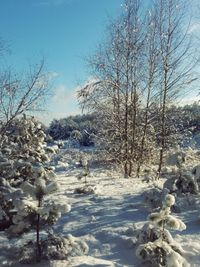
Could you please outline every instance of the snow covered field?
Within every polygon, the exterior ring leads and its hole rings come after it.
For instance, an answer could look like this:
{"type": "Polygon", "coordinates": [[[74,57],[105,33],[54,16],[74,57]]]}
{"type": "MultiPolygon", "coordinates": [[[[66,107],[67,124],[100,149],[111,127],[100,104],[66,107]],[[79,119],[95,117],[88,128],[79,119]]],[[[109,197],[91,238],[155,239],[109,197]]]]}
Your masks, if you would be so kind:
{"type": "MultiPolygon", "coordinates": [[[[65,165],[67,158],[60,158],[57,168],[57,178],[60,188],[53,197],[71,204],[71,211],[63,215],[53,227],[54,232],[62,236],[72,235],[74,237],[86,242],[89,249],[86,255],[70,257],[68,261],[61,261],[43,262],[33,265],[20,264],[12,259],[14,251],[13,247],[30,239],[35,239],[35,233],[28,233],[19,238],[9,240],[3,232],[0,233],[0,260],[1,266],[17,266],[15,267],[40,266],[64,267],[71,266],[117,266],[115,267],[141,266],[135,255],[136,243],[136,236],[138,231],[144,224],[150,211],[144,204],[143,192],[153,187],[153,184],[144,182],[140,179],[125,179],[118,173],[100,168],[91,169],[91,177],[88,178],[88,183],[97,189],[95,189],[96,194],[80,194],[74,193],[74,190],[84,185],[84,180],[78,180],[77,175],[81,172],[81,168],[74,168],[69,163],[65,165]]],[[[179,242],[185,251],[185,257],[192,267],[200,267],[200,220],[198,224],[199,208],[193,209],[192,205],[184,211],[175,215],[183,220],[188,228],[182,232],[172,232],[173,237],[179,242]]],[[[157,183],[158,186],[162,186],[164,179],[160,179],[157,183]]]]}

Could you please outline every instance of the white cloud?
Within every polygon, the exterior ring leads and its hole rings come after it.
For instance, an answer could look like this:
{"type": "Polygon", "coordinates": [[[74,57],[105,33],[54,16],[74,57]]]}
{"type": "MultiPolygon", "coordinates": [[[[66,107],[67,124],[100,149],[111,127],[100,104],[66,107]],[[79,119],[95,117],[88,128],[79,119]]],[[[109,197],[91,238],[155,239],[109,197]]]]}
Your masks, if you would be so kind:
{"type": "Polygon", "coordinates": [[[195,22],[197,23],[193,23],[188,30],[188,33],[191,34],[197,32],[199,32],[200,30],[200,22],[195,22]]]}
{"type": "Polygon", "coordinates": [[[37,80],[35,84],[35,87],[41,87],[45,88],[47,86],[48,82],[50,82],[54,81],[55,78],[59,76],[59,73],[55,72],[50,72],[46,73],[40,76],[37,80]]]}
{"type": "Polygon", "coordinates": [[[50,72],[49,71],[47,75],[49,80],[51,80],[60,76],[60,74],[54,71],[50,72]]]}
{"type": "Polygon", "coordinates": [[[190,96],[192,97],[188,97],[183,99],[179,102],[179,106],[180,104],[181,106],[193,104],[195,102],[199,102],[200,100],[200,96],[190,96]]]}
{"type": "Polygon", "coordinates": [[[97,77],[92,76],[90,77],[89,77],[85,83],[81,85],[79,85],[76,89],[76,90],[80,90],[80,89],[85,87],[91,84],[95,83],[99,81],[99,79],[95,78],[97,77]]]}
{"type": "MultiPolygon", "coordinates": [[[[86,86],[98,81],[95,77],[89,77],[87,81],[84,84],[77,87],[72,90],[70,90],[63,84],[58,85],[55,89],[52,97],[49,103],[48,107],[48,111],[42,113],[37,115],[37,118],[41,121],[46,125],[48,125],[53,119],[57,119],[66,118],[67,116],[80,114],[81,113],[81,109],[79,107],[77,97],[77,91],[86,86]]],[[[52,76],[54,76],[54,73],[52,73],[52,76]]],[[[57,76],[57,73],[55,73],[55,76],[57,76]]]]}
{"type": "Polygon", "coordinates": [[[41,114],[39,114],[35,115],[36,118],[47,126],[51,123],[53,119],[59,119],[66,118],[68,116],[80,114],[80,112],[77,108],[77,110],[65,112],[54,112],[50,111],[48,112],[44,112],[41,114]]]}
{"type": "Polygon", "coordinates": [[[59,105],[66,105],[73,101],[75,102],[76,100],[76,94],[74,90],[73,91],[69,91],[65,85],[59,85],[56,89],[52,99],[54,104],[59,105]]]}
{"type": "Polygon", "coordinates": [[[48,109],[47,111],[37,115],[37,118],[42,121],[45,125],[47,125],[54,119],[66,118],[67,116],[79,114],[81,113],[76,96],[76,91],[74,90],[69,90],[65,85],[61,84],[55,88],[54,94],[50,100],[48,105],[48,109]]]}

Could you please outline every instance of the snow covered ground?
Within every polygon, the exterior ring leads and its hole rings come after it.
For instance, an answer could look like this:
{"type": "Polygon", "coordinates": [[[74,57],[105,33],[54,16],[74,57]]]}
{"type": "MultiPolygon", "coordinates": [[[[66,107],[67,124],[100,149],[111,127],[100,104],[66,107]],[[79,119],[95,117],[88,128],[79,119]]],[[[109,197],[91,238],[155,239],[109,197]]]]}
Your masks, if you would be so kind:
{"type": "MultiPolygon", "coordinates": [[[[92,266],[115,266],[117,267],[140,266],[135,254],[136,230],[141,228],[146,221],[149,212],[145,206],[143,200],[142,193],[153,186],[150,183],[142,182],[141,179],[125,179],[118,173],[100,168],[91,169],[92,175],[88,179],[88,183],[96,187],[96,194],[91,194],[87,195],[74,193],[74,190],[84,185],[84,181],[77,180],[77,175],[81,172],[81,168],[72,168],[69,162],[65,165],[60,162],[57,170],[57,178],[61,189],[54,194],[54,198],[63,200],[71,204],[72,208],[70,212],[63,215],[53,227],[54,231],[63,236],[70,234],[86,242],[89,248],[88,254],[81,256],[70,257],[68,261],[61,261],[43,262],[33,265],[22,265],[12,260],[12,252],[11,247],[15,246],[21,242],[35,238],[35,233],[24,234],[21,238],[9,240],[2,231],[0,234],[0,266],[7,266],[26,267],[31,266],[58,267],[79,266],[83,267],[92,266]]],[[[177,241],[178,241],[186,252],[186,258],[192,267],[200,267],[200,221],[198,222],[199,209],[194,209],[192,207],[185,211],[175,215],[181,218],[187,226],[186,230],[182,232],[171,232],[177,241]]],[[[158,186],[162,185],[164,179],[159,179],[158,186]]]]}

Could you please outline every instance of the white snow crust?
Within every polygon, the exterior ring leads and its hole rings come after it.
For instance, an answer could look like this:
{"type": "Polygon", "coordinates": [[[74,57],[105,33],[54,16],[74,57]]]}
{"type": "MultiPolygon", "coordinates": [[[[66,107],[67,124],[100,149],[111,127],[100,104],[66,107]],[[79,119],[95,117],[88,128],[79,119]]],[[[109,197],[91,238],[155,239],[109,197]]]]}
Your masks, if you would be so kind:
{"type": "MultiPolygon", "coordinates": [[[[58,168],[55,163],[52,167],[57,168],[57,176],[56,180],[59,186],[59,190],[49,196],[53,201],[58,200],[66,211],[59,219],[53,227],[54,232],[62,236],[66,236],[70,234],[75,237],[80,239],[88,245],[89,249],[87,255],[71,257],[67,260],[60,261],[58,260],[29,265],[24,264],[20,264],[13,260],[10,252],[10,248],[24,243],[29,240],[34,240],[35,236],[35,232],[25,233],[21,238],[8,239],[4,232],[0,232],[0,266],[25,267],[56,267],[95,266],[138,267],[139,262],[135,255],[136,247],[136,237],[138,232],[148,220],[147,218],[149,213],[144,204],[143,192],[152,188],[152,184],[144,182],[139,178],[126,179],[119,173],[109,170],[99,168],[91,169],[92,176],[88,178],[88,183],[98,189],[96,193],[92,194],[78,194],[74,193],[76,188],[83,186],[83,182],[77,179],[78,174],[81,172],[81,168],[76,167],[75,161],[69,158],[67,149],[62,151],[59,161],[59,166],[63,165],[66,168],[58,168]],[[71,205],[71,211],[69,212],[70,207],[65,205],[71,205]]],[[[193,209],[187,206],[187,209],[177,215],[186,225],[187,229],[181,232],[171,232],[176,242],[180,244],[184,250],[186,259],[190,264],[191,267],[200,267],[200,225],[197,221],[200,209],[193,209]]],[[[155,183],[158,187],[162,187],[166,179],[161,179],[155,183]]],[[[174,203],[174,197],[168,199],[171,205],[174,203]]]]}

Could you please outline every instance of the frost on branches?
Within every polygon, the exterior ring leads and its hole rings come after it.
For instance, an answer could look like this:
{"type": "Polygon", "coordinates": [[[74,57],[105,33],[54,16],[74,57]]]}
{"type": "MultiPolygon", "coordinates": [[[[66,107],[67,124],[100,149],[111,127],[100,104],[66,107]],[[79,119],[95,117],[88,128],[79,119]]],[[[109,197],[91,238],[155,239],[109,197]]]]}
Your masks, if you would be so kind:
{"type": "Polygon", "coordinates": [[[21,186],[23,193],[22,197],[15,200],[13,202],[16,212],[13,216],[12,220],[13,224],[9,228],[7,231],[10,235],[17,235],[21,233],[25,230],[35,228],[39,231],[40,226],[44,227],[43,226],[47,224],[51,224],[55,223],[62,213],[66,213],[66,212],[70,211],[70,207],[67,203],[57,202],[47,199],[47,201],[44,197],[52,193],[58,189],[57,183],[53,181],[46,181],[42,178],[38,178],[33,185],[28,182],[24,182],[21,186]]]}
{"type": "Polygon", "coordinates": [[[45,141],[45,134],[42,129],[41,124],[37,122],[34,118],[28,118],[24,115],[23,117],[14,121],[5,134],[6,135],[0,137],[0,198],[1,202],[0,207],[1,212],[0,217],[0,226],[1,230],[9,227],[13,223],[12,218],[16,211],[15,212],[14,199],[21,199],[24,193],[21,186],[24,181],[34,184],[38,178],[42,178],[45,180],[49,180],[54,179],[55,175],[48,166],[49,157],[46,152],[47,147],[45,141]]]}
{"type": "Polygon", "coordinates": [[[148,218],[149,219],[149,223],[145,225],[138,236],[138,243],[139,245],[136,251],[137,257],[142,261],[145,266],[158,267],[164,266],[167,267],[189,267],[189,265],[184,258],[184,251],[179,244],[176,243],[170,233],[167,229],[179,230],[180,231],[187,229],[185,225],[180,219],[178,219],[171,214],[171,208],[175,203],[175,199],[173,195],[167,194],[163,203],[162,210],[161,208],[160,212],[151,213],[148,218]]]}
{"type": "MultiPolygon", "coordinates": [[[[54,221],[53,216],[56,218],[60,213],[57,204],[53,203],[49,204],[45,204],[43,208],[38,209],[38,198],[42,198],[43,196],[51,193],[57,189],[57,185],[54,180],[55,174],[48,165],[49,157],[46,151],[50,151],[45,142],[45,134],[42,129],[41,124],[37,122],[34,118],[27,118],[24,115],[23,117],[15,121],[9,128],[6,134],[1,138],[0,167],[0,171],[1,175],[0,180],[0,197],[1,201],[0,212],[1,210],[0,217],[1,229],[8,228],[9,226],[8,232],[11,234],[19,234],[30,227],[33,222],[34,222],[33,217],[40,212],[42,217],[44,217],[50,221],[54,221]]],[[[65,208],[60,207],[62,211],[65,208]]]]}
{"type": "MultiPolygon", "coordinates": [[[[49,233],[47,239],[45,240],[41,240],[41,249],[42,253],[41,255],[41,259],[46,260],[67,260],[72,257],[79,256],[81,256],[88,253],[89,249],[86,243],[80,239],[76,238],[69,234],[66,236],[56,236],[51,233],[49,233]]],[[[18,259],[20,263],[30,264],[35,262],[35,256],[36,252],[34,248],[34,243],[31,241],[26,244],[26,246],[22,248],[24,249],[20,248],[22,247],[15,249],[16,254],[16,258],[18,259]]]]}
{"type": "Polygon", "coordinates": [[[67,203],[67,201],[63,202],[54,201],[46,197],[58,189],[58,185],[55,180],[55,175],[51,168],[48,165],[49,157],[46,151],[51,152],[47,147],[45,140],[45,135],[40,124],[33,118],[27,118],[24,116],[17,120],[8,130],[6,134],[1,138],[0,167],[1,174],[0,181],[0,197],[1,201],[0,212],[1,212],[0,217],[1,229],[8,228],[6,231],[9,236],[16,236],[28,230],[35,229],[36,233],[36,244],[37,260],[39,261],[42,254],[41,247],[40,232],[43,227],[48,224],[53,224],[62,214],[70,211],[70,207],[67,203]]]}
{"type": "Polygon", "coordinates": [[[170,192],[171,193],[175,193],[178,195],[188,195],[192,194],[194,195],[199,193],[200,179],[200,166],[195,166],[192,171],[188,170],[184,164],[185,162],[185,153],[178,151],[177,153],[173,154],[170,155],[167,161],[168,164],[176,167],[177,168],[170,177],[164,184],[164,188],[167,188],[170,192]]]}
{"type": "Polygon", "coordinates": [[[49,240],[40,240],[40,231],[45,225],[54,224],[61,215],[63,213],[69,212],[71,208],[66,202],[57,202],[50,200],[46,200],[44,197],[52,193],[58,189],[58,184],[54,181],[46,181],[42,178],[38,178],[33,185],[30,183],[25,181],[21,186],[24,193],[24,197],[20,199],[17,199],[14,203],[17,213],[13,217],[13,221],[14,225],[9,228],[9,231],[15,234],[16,233],[21,232],[24,227],[29,228],[35,228],[36,232],[36,243],[34,247],[36,247],[36,257],[37,261],[40,261],[42,256],[44,253],[41,244],[46,242],[49,240]]]}
{"type": "Polygon", "coordinates": [[[81,156],[80,160],[79,161],[79,166],[82,167],[82,172],[77,175],[77,179],[80,180],[84,179],[84,185],[75,189],[74,192],[74,193],[79,194],[96,194],[97,192],[98,191],[96,186],[88,184],[88,180],[87,179],[88,177],[92,177],[91,174],[89,166],[89,162],[87,158],[81,156]]]}

